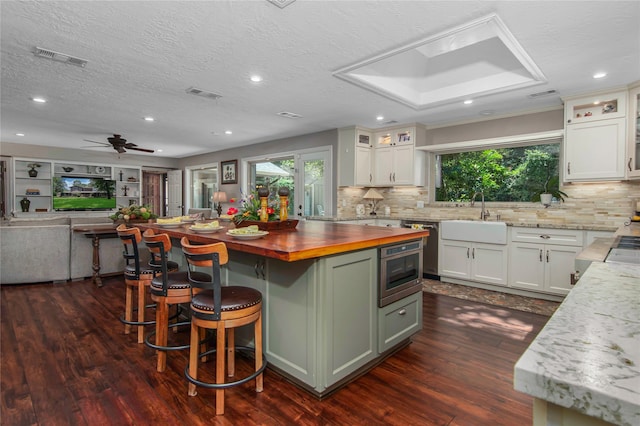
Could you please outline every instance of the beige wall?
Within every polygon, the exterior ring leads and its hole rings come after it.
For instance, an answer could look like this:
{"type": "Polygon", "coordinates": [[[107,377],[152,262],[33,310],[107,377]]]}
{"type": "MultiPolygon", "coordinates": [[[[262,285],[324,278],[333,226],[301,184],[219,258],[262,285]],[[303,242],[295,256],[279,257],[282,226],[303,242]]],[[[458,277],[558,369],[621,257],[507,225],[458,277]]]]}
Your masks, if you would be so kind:
{"type": "Polygon", "coordinates": [[[175,159],[151,156],[138,155],[127,153],[119,156],[116,152],[108,147],[101,149],[92,150],[80,149],[76,150],[64,148],[58,148],[36,145],[18,144],[14,143],[0,142],[0,153],[2,156],[21,157],[52,160],[61,162],[66,161],[74,163],[101,164],[127,166],[139,166],[158,167],[174,169],[178,167],[178,161],[175,159]]]}
{"type": "Polygon", "coordinates": [[[517,116],[500,118],[450,126],[434,128],[428,128],[426,145],[433,145],[456,142],[479,140],[550,131],[557,130],[562,130],[564,126],[563,110],[561,108],[552,110],[517,116]]]}

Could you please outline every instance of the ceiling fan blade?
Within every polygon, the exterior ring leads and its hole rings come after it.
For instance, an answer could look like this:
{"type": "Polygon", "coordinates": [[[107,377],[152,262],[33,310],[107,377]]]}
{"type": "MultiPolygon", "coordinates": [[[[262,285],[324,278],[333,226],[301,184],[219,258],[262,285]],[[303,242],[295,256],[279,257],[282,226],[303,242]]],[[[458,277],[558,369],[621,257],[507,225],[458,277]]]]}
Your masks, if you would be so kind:
{"type": "Polygon", "coordinates": [[[133,150],[139,151],[143,152],[154,153],[154,150],[147,149],[134,147],[127,147],[128,149],[133,150]]]}
{"type": "Polygon", "coordinates": [[[93,143],[100,144],[106,146],[110,146],[111,144],[106,142],[96,141],[85,139],[83,139],[83,141],[93,143]]]}

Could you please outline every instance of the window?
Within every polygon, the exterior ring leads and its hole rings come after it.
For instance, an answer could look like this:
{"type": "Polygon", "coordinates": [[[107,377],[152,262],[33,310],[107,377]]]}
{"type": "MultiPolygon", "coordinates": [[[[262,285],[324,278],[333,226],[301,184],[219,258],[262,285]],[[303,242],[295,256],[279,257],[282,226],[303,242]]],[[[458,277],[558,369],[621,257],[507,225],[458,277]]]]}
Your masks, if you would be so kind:
{"type": "Polygon", "coordinates": [[[261,158],[245,159],[249,175],[248,187],[250,191],[262,186],[269,186],[271,193],[271,197],[276,198],[278,189],[284,186],[289,188],[289,217],[330,215],[332,210],[332,193],[327,189],[331,187],[331,149],[328,147],[317,150],[301,151],[291,154],[270,156],[269,158],[261,158]]]}
{"type": "Polygon", "coordinates": [[[436,156],[436,201],[446,201],[450,202],[469,201],[475,192],[482,191],[486,201],[519,202],[539,201],[541,193],[547,192],[552,194],[557,198],[563,198],[564,194],[559,188],[559,143],[548,143],[529,146],[499,147],[490,149],[441,154],[436,156]]]}
{"type": "Polygon", "coordinates": [[[218,190],[217,171],[217,165],[214,166],[204,166],[197,168],[188,168],[191,192],[190,196],[189,205],[190,208],[212,208],[212,197],[214,192],[218,190]]]}

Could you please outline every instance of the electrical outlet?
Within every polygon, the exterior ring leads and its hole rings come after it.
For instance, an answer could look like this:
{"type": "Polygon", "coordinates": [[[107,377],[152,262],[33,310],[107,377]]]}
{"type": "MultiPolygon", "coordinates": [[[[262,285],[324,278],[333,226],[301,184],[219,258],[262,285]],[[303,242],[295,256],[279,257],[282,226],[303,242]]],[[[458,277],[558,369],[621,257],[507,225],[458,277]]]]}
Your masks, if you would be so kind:
{"type": "Polygon", "coordinates": [[[417,201],[417,203],[416,207],[419,208],[424,208],[424,201],[417,201]]]}

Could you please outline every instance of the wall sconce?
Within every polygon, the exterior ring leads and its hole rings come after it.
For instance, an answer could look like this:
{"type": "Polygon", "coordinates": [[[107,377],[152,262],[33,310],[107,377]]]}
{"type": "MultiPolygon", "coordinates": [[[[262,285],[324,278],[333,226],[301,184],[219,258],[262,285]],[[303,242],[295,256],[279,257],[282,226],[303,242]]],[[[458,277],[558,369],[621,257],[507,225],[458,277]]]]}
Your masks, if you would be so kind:
{"type": "Polygon", "coordinates": [[[383,196],[377,191],[373,188],[370,188],[363,197],[363,199],[367,200],[371,200],[372,208],[370,215],[376,215],[377,202],[383,199],[383,196]]]}
{"type": "Polygon", "coordinates": [[[222,211],[222,207],[221,203],[223,202],[227,202],[227,198],[226,193],[222,191],[217,191],[219,192],[214,192],[212,199],[214,204],[214,207],[218,214],[218,217],[221,217],[222,211]]]}

